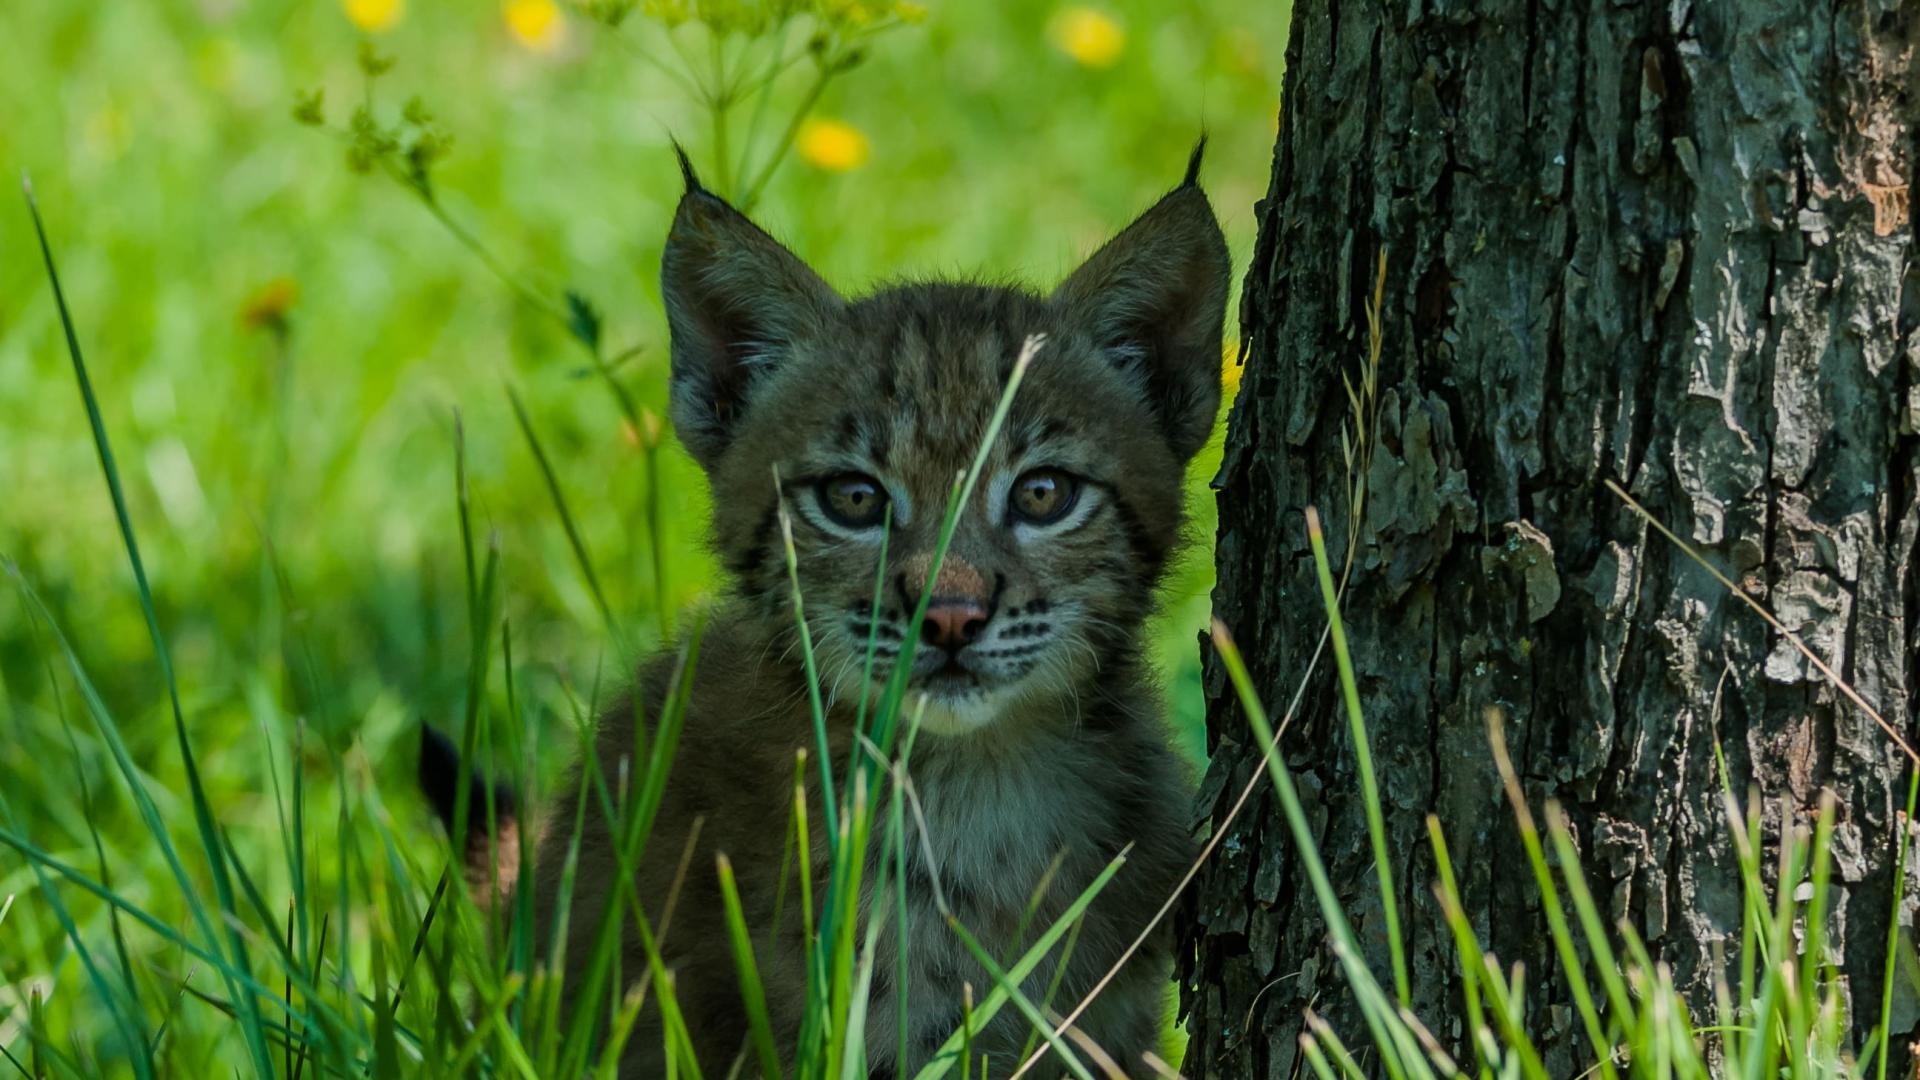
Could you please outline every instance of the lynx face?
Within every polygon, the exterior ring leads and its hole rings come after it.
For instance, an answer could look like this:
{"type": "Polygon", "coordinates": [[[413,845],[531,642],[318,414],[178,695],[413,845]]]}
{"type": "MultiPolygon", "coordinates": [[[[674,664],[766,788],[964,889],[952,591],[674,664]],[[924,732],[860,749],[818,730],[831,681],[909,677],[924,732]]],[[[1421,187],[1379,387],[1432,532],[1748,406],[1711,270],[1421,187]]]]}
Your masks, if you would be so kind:
{"type": "Polygon", "coordinates": [[[1027,697],[1067,696],[1132,643],[1181,528],[1183,468],[1210,433],[1219,402],[1220,346],[1228,270],[1226,246],[1205,197],[1190,177],[1049,294],[979,284],[908,284],[846,301],[763,231],[690,178],[666,247],[662,281],[672,333],[672,409],[681,438],[712,479],[716,544],[743,600],[778,635],[794,625],[779,510],[787,507],[808,620],[825,687],[845,702],[858,695],[870,632],[877,639],[873,688],[883,684],[897,657],[929,569],[950,494],[977,451],[1025,338],[1045,334],[938,572],[913,662],[911,687],[928,695],[927,729],[954,734],[984,727],[1027,697]]]}

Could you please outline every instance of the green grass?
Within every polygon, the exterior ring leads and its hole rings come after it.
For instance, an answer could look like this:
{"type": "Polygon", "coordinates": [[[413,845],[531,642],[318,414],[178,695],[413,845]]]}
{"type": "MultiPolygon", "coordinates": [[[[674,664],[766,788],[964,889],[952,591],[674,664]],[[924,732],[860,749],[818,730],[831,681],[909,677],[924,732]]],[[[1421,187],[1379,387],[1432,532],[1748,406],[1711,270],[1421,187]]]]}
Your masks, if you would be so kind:
{"type": "MultiPolygon", "coordinates": [[[[873,38],[861,62],[823,85],[801,64],[759,100],[741,101],[721,156],[706,107],[632,51],[659,44],[638,21],[614,38],[571,10],[563,49],[539,54],[512,39],[496,6],[413,3],[376,48],[397,63],[373,84],[376,116],[393,125],[416,93],[454,145],[431,169],[431,204],[392,171],[351,172],[341,143],[291,117],[303,92],[323,88],[329,123],[345,127],[363,91],[359,35],[335,4],[178,3],[0,5],[0,33],[20,45],[0,84],[16,108],[0,128],[0,162],[33,172],[94,390],[84,404],[24,207],[0,215],[0,555],[18,570],[0,600],[0,825],[22,848],[0,852],[0,1048],[58,1071],[136,1075],[208,1068],[318,1075],[356,1053],[417,1068],[423,1053],[543,1074],[586,1053],[551,1021],[558,1002],[522,924],[476,952],[451,933],[474,922],[443,877],[443,846],[411,787],[413,726],[423,718],[461,735],[526,790],[585,745],[576,735],[646,650],[683,645],[675,622],[719,583],[702,543],[707,498],[696,468],[656,426],[664,410],[665,339],[654,273],[679,182],[668,139],[679,136],[713,182],[762,187],[756,213],[839,285],[855,290],[901,274],[966,272],[1050,282],[1174,182],[1196,132],[1212,132],[1206,178],[1236,253],[1251,247],[1251,205],[1267,183],[1286,11],[1212,11],[1156,0],[1106,6],[1128,35],[1114,67],[1082,67],[1048,40],[1049,7],[933,3],[924,22],[873,38]],[[866,133],[872,156],[849,173],[766,156],[795,108],[806,101],[866,133]],[[117,452],[117,483],[101,485],[99,450],[117,452]],[[706,164],[724,155],[742,164],[718,180],[706,164]],[[538,1032],[508,1054],[504,1032],[538,1032]]],[[[1155,638],[1189,752],[1199,754],[1196,631],[1204,625],[1210,554],[1199,544],[1178,570],[1155,638]]],[[[600,789],[571,811],[631,818],[639,793],[600,789]]],[[[1194,471],[1195,536],[1210,534],[1213,449],[1194,471]]]]}

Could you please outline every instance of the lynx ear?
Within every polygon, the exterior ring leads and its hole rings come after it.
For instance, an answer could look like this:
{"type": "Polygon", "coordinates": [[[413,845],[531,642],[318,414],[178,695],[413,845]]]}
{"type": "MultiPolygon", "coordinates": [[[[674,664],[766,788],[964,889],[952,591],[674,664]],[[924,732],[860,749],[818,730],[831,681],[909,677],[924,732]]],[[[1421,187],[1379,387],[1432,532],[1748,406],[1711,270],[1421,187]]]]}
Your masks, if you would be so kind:
{"type": "Polygon", "coordinates": [[[1224,237],[1196,177],[1200,150],[1196,148],[1185,181],[1094,254],[1055,291],[1052,300],[1089,330],[1119,370],[1139,383],[1158,418],[1166,442],[1184,459],[1199,451],[1210,435],[1221,398],[1222,336],[1231,265],[1224,237]]]}
{"type": "Polygon", "coordinates": [[[673,419],[682,443],[703,466],[711,468],[728,444],[754,381],[786,359],[794,340],[819,333],[845,302],[796,256],[719,197],[703,188],[682,154],[681,163],[687,185],[667,239],[662,262],[662,290],[671,336],[670,396],[673,419]]]}

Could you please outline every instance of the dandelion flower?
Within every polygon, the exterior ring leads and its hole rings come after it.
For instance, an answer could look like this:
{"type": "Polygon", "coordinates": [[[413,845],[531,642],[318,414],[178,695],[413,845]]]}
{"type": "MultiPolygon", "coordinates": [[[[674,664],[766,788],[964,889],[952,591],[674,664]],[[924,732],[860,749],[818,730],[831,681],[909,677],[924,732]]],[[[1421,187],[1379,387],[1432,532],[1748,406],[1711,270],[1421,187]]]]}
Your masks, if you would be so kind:
{"type": "Polygon", "coordinates": [[[1049,22],[1048,34],[1055,47],[1082,66],[1090,68],[1107,68],[1116,63],[1124,51],[1126,43],[1126,31],[1114,18],[1094,8],[1083,6],[1062,8],[1049,22]]]}
{"type": "Polygon", "coordinates": [[[342,7],[349,20],[358,28],[367,32],[380,32],[388,29],[398,22],[404,13],[405,0],[342,0],[342,7]]]}
{"type": "Polygon", "coordinates": [[[843,121],[827,118],[809,118],[802,126],[796,137],[796,150],[803,159],[816,167],[828,171],[843,172],[862,166],[870,155],[870,144],[866,136],[857,128],[843,121]]]}
{"type": "Polygon", "coordinates": [[[562,42],[565,28],[562,13],[555,0],[507,0],[505,7],[505,20],[512,35],[521,45],[536,52],[549,53],[555,51],[562,42]]]}

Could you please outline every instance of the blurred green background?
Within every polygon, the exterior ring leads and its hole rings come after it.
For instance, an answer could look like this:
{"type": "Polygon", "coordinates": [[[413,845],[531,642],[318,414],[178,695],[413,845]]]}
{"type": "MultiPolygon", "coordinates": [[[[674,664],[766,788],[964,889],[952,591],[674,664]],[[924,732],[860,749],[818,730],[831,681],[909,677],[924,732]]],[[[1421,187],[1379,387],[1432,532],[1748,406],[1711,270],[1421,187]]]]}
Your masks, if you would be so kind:
{"type": "MultiPolygon", "coordinates": [[[[558,731],[661,637],[656,611],[679,611],[720,587],[703,545],[705,483],[669,438],[650,469],[646,444],[566,328],[509,290],[393,175],[352,170],[342,129],[362,102],[387,126],[416,94],[453,144],[430,177],[441,207],[544,304],[576,290],[603,311],[606,355],[639,349],[612,373],[646,419],[663,411],[666,348],[655,271],[679,183],[668,140],[677,135],[711,179],[718,150],[710,112],[687,87],[714,63],[707,21],[753,20],[752,5],[644,4],[615,29],[591,18],[605,3],[189,0],[105,5],[19,0],[1,5],[0,163],[32,174],[114,445],[216,813],[244,855],[278,843],[271,759],[304,722],[308,784],[345,791],[409,845],[433,843],[409,783],[415,722],[458,726],[470,651],[454,474],[454,414],[464,422],[475,522],[497,542],[522,706],[537,731],[558,731]],[[602,621],[505,390],[522,395],[619,627],[602,621]],[[665,596],[655,596],[648,499],[657,498],[665,596]],[[356,57],[366,40],[395,65],[370,86],[356,57]],[[295,102],[321,88],[326,129],[296,122],[295,102]]],[[[1144,0],[1089,6],[931,1],[923,11],[827,2],[813,25],[861,26],[816,102],[807,54],[771,86],[766,122],[749,142],[750,101],[734,110],[728,151],[770,154],[790,118],[805,117],[753,212],[844,292],[902,276],[962,273],[1051,284],[1177,180],[1197,133],[1212,135],[1204,176],[1241,272],[1270,164],[1288,5],[1144,0]]],[[[165,697],[23,202],[0,201],[0,547],[70,640],[173,821],[191,822],[165,697]]],[[[0,819],[60,858],[92,866],[95,829],[120,889],[165,918],[169,887],[44,625],[11,579],[0,593],[0,819]]],[[[1216,444],[1193,469],[1194,546],[1172,583],[1154,638],[1189,753],[1200,753],[1196,634],[1205,624],[1216,444]]],[[[0,967],[0,1046],[30,986],[74,998],[79,975],[22,859],[0,852],[0,967]]],[[[741,73],[779,41],[721,36],[719,63],[741,73]]],[[[83,933],[107,933],[102,906],[71,897],[83,933]]]]}

